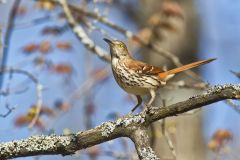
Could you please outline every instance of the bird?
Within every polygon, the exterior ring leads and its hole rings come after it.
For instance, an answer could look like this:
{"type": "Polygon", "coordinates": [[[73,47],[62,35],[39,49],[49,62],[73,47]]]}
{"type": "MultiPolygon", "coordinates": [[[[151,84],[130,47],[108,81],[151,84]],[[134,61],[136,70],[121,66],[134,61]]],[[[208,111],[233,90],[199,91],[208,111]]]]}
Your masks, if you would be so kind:
{"type": "Polygon", "coordinates": [[[148,95],[149,93],[151,97],[147,104],[147,109],[152,104],[156,96],[156,90],[166,85],[166,82],[170,79],[176,74],[192,68],[198,67],[198,66],[209,63],[217,59],[214,58],[195,62],[189,64],[166,71],[159,67],[154,66],[135,59],[130,55],[125,43],[119,40],[112,40],[105,38],[103,40],[109,45],[111,57],[111,64],[113,75],[116,81],[121,88],[128,93],[135,95],[137,99],[137,103],[131,111],[131,113],[135,111],[142,103],[142,96],[148,95]]]}

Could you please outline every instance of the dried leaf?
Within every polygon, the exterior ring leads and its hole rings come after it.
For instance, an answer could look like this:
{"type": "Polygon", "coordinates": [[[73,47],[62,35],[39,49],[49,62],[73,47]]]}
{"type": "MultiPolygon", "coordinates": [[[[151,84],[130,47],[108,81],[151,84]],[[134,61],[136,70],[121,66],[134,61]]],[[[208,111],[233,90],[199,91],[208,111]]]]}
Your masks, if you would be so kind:
{"type": "Polygon", "coordinates": [[[55,114],[54,110],[51,108],[47,106],[45,106],[41,107],[40,115],[41,114],[42,114],[50,116],[54,116],[55,114]]]}
{"type": "Polygon", "coordinates": [[[39,48],[40,52],[44,54],[45,54],[49,53],[52,49],[51,43],[48,41],[44,41],[40,43],[39,48]]]}
{"type": "Polygon", "coordinates": [[[227,141],[232,139],[233,137],[232,132],[231,134],[228,130],[222,129],[218,129],[220,130],[217,130],[214,134],[212,138],[213,139],[217,141],[221,144],[224,142],[222,141],[227,141]]]}
{"type": "Polygon", "coordinates": [[[38,50],[39,46],[38,45],[34,43],[31,43],[23,47],[23,52],[27,54],[30,54],[38,50]]]}
{"type": "Polygon", "coordinates": [[[18,116],[15,120],[15,126],[22,127],[20,126],[24,126],[30,123],[32,119],[32,118],[25,115],[23,116],[18,116]]]}
{"type": "MultiPolygon", "coordinates": [[[[17,127],[23,127],[28,125],[32,122],[33,118],[34,117],[29,117],[28,115],[24,115],[22,116],[18,116],[15,121],[14,125],[17,127]]],[[[35,124],[35,126],[43,130],[44,128],[44,124],[42,120],[38,118],[35,124]]]]}
{"type": "Polygon", "coordinates": [[[57,43],[57,48],[63,50],[68,50],[72,49],[72,44],[69,42],[67,42],[61,41],[57,43]]]}
{"type": "Polygon", "coordinates": [[[62,63],[63,64],[52,65],[50,68],[50,70],[56,72],[56,73],[67,74],[71,74],[72,72],[72,66],[71,65],[62,63]]]}

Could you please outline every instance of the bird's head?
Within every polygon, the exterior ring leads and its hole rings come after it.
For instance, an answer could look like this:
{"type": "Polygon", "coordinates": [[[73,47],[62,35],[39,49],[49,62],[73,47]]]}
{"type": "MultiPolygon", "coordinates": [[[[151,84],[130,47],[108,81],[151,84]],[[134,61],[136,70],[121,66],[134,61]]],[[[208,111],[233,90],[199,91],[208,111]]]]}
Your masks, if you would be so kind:
{"type": "Polygon", "coordinates": [[[125,46],[124,42],[117,40],[111,40],[104,38],[104,41],[107,42],[110,48],[110,52],[113,59],[113,57],[117,58],[121,58],[129,56],[128,50],[126,44],[125,46]]]}

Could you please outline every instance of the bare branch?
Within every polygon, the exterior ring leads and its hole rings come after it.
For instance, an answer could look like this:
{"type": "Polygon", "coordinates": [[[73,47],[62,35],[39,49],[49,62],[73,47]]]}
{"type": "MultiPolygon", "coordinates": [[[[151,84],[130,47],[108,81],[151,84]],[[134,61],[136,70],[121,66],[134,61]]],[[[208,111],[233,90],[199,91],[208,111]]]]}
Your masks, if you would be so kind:
{"type": "Polygon", "coordinates": [[[140,160],[160,160],[156,155],[152,149],[150,145],[149,138],[147,133],[147,129],[144,125],[143,127],[139,127],[139,128],[135,130],[131,136],[132,141],[134,142],[135,146],[136,149],[140,160]]]}
{"type": "MultiPolygon", "coordinates": [[[[127,117],[119,119],[113,122],[106,122],[99,126],[93,129],[83,132],[81,132],[67,136],[58,136],[54,135],[46,136],[34,136],[26,139],[3,143],[0,144],[0,159],[9,159],[13,158],[30,156],[43,155],[51,155],[58,154],[65,155],[74,154],[75,151],[82,149],[114,139],[120,137],[130,137],[131,139],[135,139],[132,137],[138,129],[143,129],[148,126],[155,121],[168,117],[183,113],[215,102],[227,99],[240,99],[240,84],[227,84],[225,85],[218,85],[210,88],[202,94],[194,96],[186,100],[166,107],[150,108],[150,110],[145,110],[140,113],[136,115],[131,115],[127,117]]],[[[149,148],[142,148],[138,149],[139,157],[150,156],[149,154],[154,152],[149,148]]],[[[135,142],[141,146],[141,142],[135,140],[135,142]]],[[[153,156],[155,154],[150,154],[153,156]]]]}
{"type": "MultiPolygon", "coordinates": [[[[7,27],[6,25],[6,30],[3,40],[3,52],[4,53],[0,54],[0,62],[1,60],[0,64],[1,68],[5,67],[8,53],[8,48],[9,50],[11,36],[13,31],[14,23],[15,18],[17,14],[17,10],[21,2],[21,0],[15,0],[15,2],[14,2],[9,15],[8,22],[7,27]]],[[[1,90],[3,82],[3,76],[0,76],[0,90],[1,90]]]]}
{"type": "Polygon", "coordinates": [[[230,70],[230,72],[240,79],[240,72],[237,72],[230,70]]]}
{"type": "Polygon", "coordinates": [[[86,48],[96,54],[102,59],[109,62],[111,58],[110,57],[108,53],[103,49],[94,43],[89,37],[81,26],[77,23],[72,15],[71,11],[70,10],[66,1],[67,0],[57,0],[57,1],[62,7],[66,16],[68,22],[72,29],[72,30],[80,40],[86,48]]]}
{"type": "Polygon", "coordinates": [[[228,99],[224,102],[227,104],[231,107],[237,112],[240,113],[240,105],[235,103],[230,99],[228,99]]]}
{"type": "Polygon", "coordinates": [[[16,107],[11,107],[7,104],[6,106],[7,112],[3,114],[0,114],[0,117],[5,118],[11,113],[12,113],[12,112],[15,108],[16,107]]]}
{"type": "MultiPolygon", "coordinates": [[[[24,70],[12,68],[1,68],[0,71],[0,75],[4,73],[8,73],[6,72],[13,73],[17,73],[25,75],[31,79],[35,84],[36,88],[36,93],[37,99],[36,108],[37,106],[36,114],[32,121],[29,125],[29,128],[32,128],[35,124],[37,120],[39,117],[40,112],[42,105],[42,91],[43,87],[35,76],[30,73],[24,70]]],[[[12,112],[12,109],[11,110],[12,112]]]]}

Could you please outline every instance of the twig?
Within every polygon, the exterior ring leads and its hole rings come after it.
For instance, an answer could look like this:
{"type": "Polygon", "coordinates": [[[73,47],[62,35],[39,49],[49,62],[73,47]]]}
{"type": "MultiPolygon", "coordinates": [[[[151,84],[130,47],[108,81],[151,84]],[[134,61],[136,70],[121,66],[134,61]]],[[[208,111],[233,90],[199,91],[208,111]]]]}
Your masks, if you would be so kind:
{"type": "MultiPolygon", "coordinates": [[[[21,0],[15,0],[15,1],[10,12],[7,27],[6,25],[6,30],[3,40],[3,52],[0,56],[0,66],[1,68],[5,67],[7,59],[8,51],[10,45],[10,41],[14,26],[14,21],[17,14],[17,10],[21,2],[21,0]]],[[[1,90],[3,83],[3,76],[0,76],[0,90],[1,90]]]]}
{"type": "Polygon", "coordinates": [[[103,49],[99,46],[94,43],[89,37],[81,26],[77,23],[72,15],[72,14],[68,6],[68,2],[67,4],[66,0],[57,0],[57,1],[62,7],[66,16],[67,20],[69,24],[72,29],[72,30],[83,44],[87,49],[96,54],[102,59],[105,61],[110,62],[110,58],[111,59],[108,53],[103,49]]]}
{"type": "Polygon", "coordinates": [[[230,99],[226,100],[225,103],[229,105],[231,107],[236,111],[239,113],[240,113],[240,105],[236,104],[230,99]]]}
{"type": "Polygon", "coordinates": [[[8,101],[8,96],[10,93],[10,85],[12,77],[12,72],[10,72],[9,75],[8,80],[6,85],[6,89],[4,95],[5,97],[6,95],[6,102],[4,103],[6,103],[5,107],[7,110],[8,111],[4,114],[1,114],[0,116],[4,118],[8,116],[15,108],[13,107],[11,108],[8,101]]]}
{"type": "Polygon", "coordinates": [[[17,73],[25,75],[28,77],[35,83],[36,89],[37,102],[36,105],[37,109],[36,110],[36,114],[33,119],[29,125],[29,128],[32,128],[35,124],[37,120],[39,117],[40,112],[42,105],[42,91],[43,87],[40,83],[37,78],[36,78],[30,73],[24,70],[12,68],[1,68],[0,71],[0,73],[7,73],[5,72],[13,73],[17,73]]]}
{"type": "MultiPolygon", "coordinates": [[[[174,157],[175,160],[176,158],[176,152],[174,148],[173,143],[169,135],[169,133],[166,128],[166,119],[164,119],[166,118],[162,119],[162,133],[165,137],[170,150],[171,150],[172,154],[174,157]]],[[[163,107],[168,107],[166,106],[166,102],[164,99],[163,101],[163,107]]]]}
{"type": "Polygon", "coordinates": [[[230,70],[230,72],[240,79],[240,72],[237,72],[230,70]]]}
{"type": "Polygon", "coordinates": [[[12,113],[12,111],[16,108],[14,107],[9,107],[8,103],[6,106],[5,106],[8,111],[6,113],[2,114],[0,114],[0,117],[5,118],[10,114],[12,113]]]}

